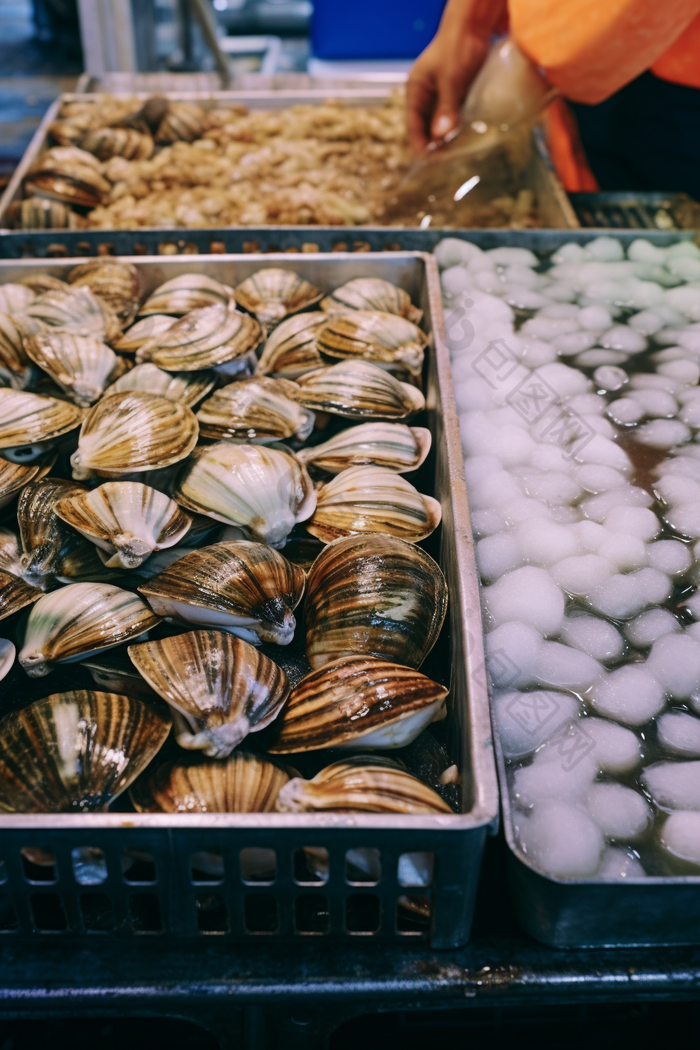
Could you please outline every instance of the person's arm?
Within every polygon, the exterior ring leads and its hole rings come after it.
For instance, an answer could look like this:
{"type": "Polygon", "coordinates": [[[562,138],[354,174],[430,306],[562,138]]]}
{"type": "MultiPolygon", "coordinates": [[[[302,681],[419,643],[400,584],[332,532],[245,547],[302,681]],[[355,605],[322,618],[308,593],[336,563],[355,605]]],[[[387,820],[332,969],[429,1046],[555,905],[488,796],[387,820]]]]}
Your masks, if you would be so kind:
{"type": "Polygon", "coordinates": [[[422,154],[431,142],[442,142],[458,125],[460,108],[471,82],[480,68],[488,52],[491,35],[504,20],[507,9],[507,0],[448,0],[436,36],[415,62],[407,82],[407,112],[409,140],[416,153],[422,154]]]}

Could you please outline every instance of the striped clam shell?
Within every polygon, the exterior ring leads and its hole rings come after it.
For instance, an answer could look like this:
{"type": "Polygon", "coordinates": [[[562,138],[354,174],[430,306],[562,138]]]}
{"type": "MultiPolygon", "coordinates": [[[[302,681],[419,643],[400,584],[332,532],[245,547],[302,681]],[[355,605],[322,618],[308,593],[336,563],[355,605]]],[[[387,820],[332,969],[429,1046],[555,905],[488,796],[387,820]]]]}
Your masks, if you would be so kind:
{"type": "Polygon", "coordinates": [[[67,282],[47,273],[38,273],[30,272],[28,275],[22,278],[22,283],[28,287],[37,295],[41,295],[48,291],[57,290],[68,290],[67,282]]]}
{"type": "Polygon", "coordinates": [[[348,360],[304,374],[297,380],[301,390],[299,397],[302,404],[313,410],[350,418],[399,420],[425,409],[425,399],[416,387],[400,381],[372,361],[348,360]]]}
{"type": "Polygon", "coordinates": [[[267,339],[256,369],[257,374],[267,375],[294,380],[305,373],[321,367],[324,363],[316,344],[316,335],[319,329],[327,320],[327,315],[319,311],[293,315],[284,320],[274,329],[267,339]]]}
{"type": "Polygon", "coordinates": [[[0,313],[0,376],[4,380],[4,384],[18,390],[26,389],[30,384],[32,379],[32,372],[30,360],[25,349],[24,340],[29,333],[27,327],[19,317],[14,317],[7,313],[0,313]]]}
{"type": "Polygon", "coordinates": [[[392,536],[368,535],[337,540],[327,546],[314,563],[308,577],[305,610],[307,657],[315,669],[349,654],[365,654],[392,660],[415,668],[420,666],[435,643],[446,614],[447,604],[447,585],[438,564],[418,546],[392,536]]]}
{"type": "Polygon", "coordinates": [[[4,570],[0,570],[0,620],[8,618],[36,601],[41,597],[43,592],[25,582],[22,578],[4,570]]]}
{"type": "Polygon", "coordinates": [[[273,753],[289,753],[331,748],[396,748],[406,746],[439,714],[448,690],[410,667],[368,656],[357,655],[344,657],[310,673],[292,690],[288,702],[278,720],[274,740],[269,749],[273,753]]]}
{"type": "Polygon", "coordinates": [[[115,156],[120,156],[128,160],[146,160],[151,157],[154,149],[154,142],[150,135],[144,134],[132,128],[114,127],[106,127],[92,130],[85,135],[81,142],[81,148],[93,154],[101,161],[106,161],[115,156]]]}
{"type": "Polygon", "coordinates": [[[190,518],[165,494],[139,482],[115,481],[105,483],[90,492],[80,492],[59,500],[55,508],[56,515],[83,536],[111,555],[105,563],[108,567],[128,569],[136,568],[154,551],[176,545],[184,537],[190,526],[190,518]]]}
{"type": "Polygon", "coordinates": [[[186,273],[170,279],[159,286],[149,295],[139,310],[139,316],[167,314],[178,316],[182,316],[193,310],[217,304],[227,305],[233,300],[233,288],[218,281],[204,274],[194,273],[186,273]]]}
{"type": "Polygon", "coordinates": [[[70,584],[41,597],[30,612],[19,660],[26,672],[33,677],[40,677],[48,673],[54,663],[75,662],[101,650],[110,648],[135,638],[156,626],[161,621],[138,595],[109,584],[86,582],[70,584]]]}
{"type": "Polygon", "coordinates": [[[210,371],[174,373],[166,372],[149,361],[132,368],[108,387],[104,394],[118,393],[129,390],[139,390],[158,395],[192,408],[210,392],[216,383],[216,374],[210,371]]]}
{"type": "Polygon", "coordinates": [[[220,442],[214,445],[198,449],[185,466],[174,491],[174,498],[185,507],[227,524],[242,528],[251,538],[281,548],[295,524],[308,518],[315,508],[316,494],[306,469],[289,450],[279,447],[220,442]]]}
{"type": "Polygon", "coordinates": [[[35,229],[76,229],[86,227],[86,220],[77,214],[68,206],[60,201],[36,196],[31,196],[23,200],[13,202],[8,209],[9,224],[14,229],[30,230],[35,229]]]}
{"type": "Polygon", "coordinates": [[[198,439],[198,424],[190,409],[164,397],[140,391],[126,391],[105,396],[89,410],[81,428],[77,451],[70,457],[74,477],[79,480],[95,475],[112,477],[166,467],[185,459],[192,451],[198,439]]]}
{"type": "Polygon", "coordinates": [[[67,280],[72,287],[87,287],[110,307],[117,317],[121,325],[129,325],[136,315],[139,305],[141,293],[141,277],[135,266],[109,257],[104,257],[77,265],[68,275],[67,280]]]}
{"type": "Polygon", "coordinates": [[[146,696],[153,700],[155,695],[152,689],[135,668],[128,656],[128,645],[124,645],[98,653],[82,661],[82,667],[89,671],[98,689],[130,696],[146,696]]]}
{"type": "Polygon", "coordinates": [[[323,293],[295,272],[277,267],[262,268],[234,288],[235,302],[256,316],[259,322],[267,328],[271,328],[289,315],[296,313],[319,301],[323,293]]]}
{"type": "Polygon", "coordinates": [[[14,664],[16,656],[16,649],[13,643],[7,639],[0,639],[0,680],[4,679],[12,668],[14,664]]]}
{"type": "Polygon", "coordinates": [[[50,289],[36,297],[23,311],[21,318],[31,318],[51,327],[66,328],[81,335],[92,335],[109,343],[120,334],[121,328],[119,321],[107,303],[101,300],[87,287],[68,288],[64,289],[50,289]]]}
{"type": "Polygon", "coordinates": [[[381,278],[360,277],[349,281],[321,301],[321,309],[330,314],[345,313],[351,311],[378,311],[404,317],[415,324],[419,324],[422,318],[422,310],[412,305],[410,295],[404,290],[381,278]]]}
{"type": "Polygon", "coordinates": [[[216,813],[273,812],[280,789],[289,781],[288,773],[275,763],[251,753],[238,751],[226,761],[214,763],[201,761],[184,763],[172,761],[162,765],[151,775],[143,777],[131,787],[130,798],[138,812],[196,813],[216,813]]]}
{"type": "Polygon", "coordinates": [[[299,388],[292,381],[259,376],[230,384],[216,391],[200,408],[196,415],[200,426],[200,432],[203,437],[219,440],[247,441],[255,443],[266,443],[293,438],[302,441],[309,437],[315,422],[314,414],[294,400],[299,388]]]}
{"type": "Polygon", "coordinates": [[[413,322],[394,314],[356,310],[331,315],[327,323],[317,332],[317,346],[322,353],[332,358],[369,360],[396,370],[405,370],[415,376],[421,376],[424,360],[424,350],[428,340],[425,335],[413,322]]]}
{"type": "Polygon", "coordinates": [[[302,449],[297,452],[298,458],[304,463],[335,475],[352,467],[363,466],[375,466],[399,473],[409,472],[418,468],[425,460],[431,447],[432,436],[430,430],[420,427],[410,427],[403,423],[371,422],[351,427],[335,435],[322,444],[302,449]]]}
{"type": "Polygon", "coordinates": [[[75,334],[69,330],[54,329],[31,336],[24,343],[28,356],[53,379],[73,402],[85,409],[99,399],[119,363],[117,356],[101,339],[91,335],[84,336],[75,334]]]}
{"type": "Polygon", "coordinates": [[[158,127],[155,137],[156,142],[160,144],[171,143],[178,141],[193,142],[202,136],[205,126],[205,112],[201,107],[189,102],[179,101],[171,101],[158,127]]]}
{"type": "Polygon", "coordinates": [[[171,315],[163,314],[150,314],[137,321],[111,342],[113,348],[123,353],[135,353],[143,345],[153,339],[157,339],[176,323],[176,318],[171,315]]]}
{"type": "Polygon", "coordinates": [[[50,452],[45,454],[30,465],[23,465],[11,462],[0,456],[0,510],[8,505],[23,487],[31,481],[39,479],[47,474],[52,468],[57,457],[56,453],[50,452]]]}
{"type": "Polygon", "coordinates": [[[79,426],[85,414],[83,410],[68,402],[54,398],[0,387],[0,448],[5,449],[4,458],[30,463],[35,456],[23,456],[20,449],[25,446],[40,446],[53,441],[79,426]]]}
{"type": "Polygon", "coordinates": [[[223,541],[185,554],[138,588],[158,615],[190,624],[224,628],[254,644],[262,640],[282,645],[292,642],[296,623],[293,613],[304,592],[305,575],[303,570],[266,545],[244,541],[223,541]]]}
{"type": "Polygon", "coordinates": [[[0,526],[0,569],[5,572],[8,572],[16,576],[21,576],[22,572],[21,561],[21,549],[18,534],[9,529],[0,526]]]}
{"type": "Polygon", "coordinates": [[[203,751],[209,758],[226,758],[249,733],[261,730],[276,718],[289,693],[289,684],[285,674],[277,664],[243,640],[221,630],[198,630],[162,640],[128,646],[129,655],[136,668],[153,689],[172,708],[177,742],[185,749],[203,751]]]}
{"type": "Polygon", "coordinates": [[[317,504],[314,514],[306,523],[307,530],[325,543],[343,536],[373,533],[385,533],[416,543],[430,535],[441,521],[441,507],[437,500],[421,494],[406,479],[395,473],[382,468],[361,466],[351,468],[339,474],[317,492],[317,504]]]}
{"type": "Polygon", "coordinates": [[[56,147],[46,151],[30,169],[24,179],[24,194],[29,197],[33,196],[44,197],[71,205],[88,208],[94,208],[101,204],[109,193],[111,188],[110,184],[101,173],[101,164],[91,153],[77,148],[69,147],[56,147]]]}
{"type": "Polygon", "coordinates": [[[111,693],[79,690],[51,695],[7,716],[0,721],[0,811],[32,813],[87,812],[103,810],[143,771],[163,745],[170,729],[170,721],[138,699],[111,693]]]}
{"type": "Polygon", "coordinates": [[[335,763],[325,768],[309,781],[296,777],[283,786],[279,793],[276,808],[278,812],[351,812],[355,811],[417,815],[453,813],[451,809],[435,791],[397,765],[385,759],[372,760],[372,756],[360,755],[335,763]]]}
{"type": "Polygon", "coordinates": [[[159,336],[142,345],[136,353],[136,362],[150,361],[167,371],[191,371],[224,366],[244,357],[256,347],[262,338],[262,331],[257,321],[231,307],[220,303],[191,311],[159,336]]]}
{"type": "Polygon", "coordinates": [[[0,286],[0,312],[6,314],[10,314],[23,311],[26,306],[35,298],[35,294],[30,288],[23,284],[9,282],[0,286]]]}

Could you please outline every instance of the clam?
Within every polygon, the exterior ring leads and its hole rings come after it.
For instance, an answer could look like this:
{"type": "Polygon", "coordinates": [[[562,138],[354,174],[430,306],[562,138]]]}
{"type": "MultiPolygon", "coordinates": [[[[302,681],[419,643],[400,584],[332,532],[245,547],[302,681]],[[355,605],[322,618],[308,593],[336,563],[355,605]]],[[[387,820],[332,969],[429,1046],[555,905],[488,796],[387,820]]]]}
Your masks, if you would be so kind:
{"type": "Polygon", "coordinates": [[[318,311],[294,315],[282,321],[268,337],[256,368],[258,374],[267,375],[294,380],[305,373],[322,366],[324,362],[316,345],[316,335],[319,329],[327,320],[327,315],[318,311]]]}
{"type": "Polygon", "coordinates": [[[200,408],[196,415],[200,426],[200,435],[217,440],[247,441],[261,444],[293,438],[303,442],[311,434],[315,420],[314,414],[294,400],[298,387],[292,381],[261,376],[232,383],[216,391],[200,408]]]}
{"type": "Polygon", "coordinates": [[[117,355],[101,339],[91,335],[78,335],[69,330],[53,329],[27,338],[23,343],[30,358],[52,378],[75,404],[86,408],[99,399],[118,364],[117,355]]]}
{"type": "Polygon", "coordinates": [[[252,318],[239,312],[234,308],[219,304],[192,310],[161,335],[143,344],[136,353],[136,362],[151,361],[158,366],[169,371],[190,371],[214,367],[235,373],[244,367],[243,358],[256,348],[262,336],[259,324],[252,318]]]}
{"type": "Polygon", "coordinates": [[[201,107],[194,104],[182,101],[170,101],[167,109],[158,127],[155,137],[156,143],[170,143],[178,141],[192,142],[200,138],[204,132],[205,122],[205,114],[201,107]]]}
{"type": "Polygon", "coordinates": [[[118,319],[106,302],[101,300],[87,287],[69,288],[65,289],[51,289],[37,296],[25,309],[20,317],[34,319],[50,327],[67,328],[81,335],[91,335],[109,342],[118,335],[121,329],[118,319]]]}
{"type": "Polygon", "coordinates": [[[41,597],[43,592],[25,582],[22,578],[4,570],[0,570],[0,620],[8,618],[36,601],[41,597]]]}
{"type": "Polygon", "coordinates": [[[129,646],[129,656],[139,672],[152,688],[172,708],[177,742],[185,749],[203,751],[209,758],[226,758],[249,733],[261,730],[276,718],[289,694],[289,682],[280,667],[245,641],[221,630],[199,630],[168,638],[129,646]]]}
{"type": "Polygon", "coordinates": [[[169,99],[161,95],[154,95],[149,97],[138,111],[118,121],[118,126],[133,127],[145,133],[155,133],[170,107],[169,99]]]}
{"type": "Polygon", "coordinates": [[[92,209],[101,204],[110,192],[111,186],[101,173],[101,164],[90,152],[69,146],[52,148],[45,152],[30,169],[24,179],[24,191],[26,196],[44,197],[71,205],[92,209]]]}
{"type": "Polygon", "coordinates": [[[271,328],[289,315],[299,312],[317,302],[322,296],[322,292],[296,273],[280,268],[265,268],[258,271],[236,287],[234,291],[236,302],[250,313],[254,314],[260,323],[267,328],[271,328]]]}
{"type": "Polygon", "coordinates": [[[421,494],[406,479],[395,473],[378,467],[359,466],[343,471],[317,491],[317,504],[313,515],[306,523],[307,530],[322,541],[328,543],[342,536],[376,533],[385,533],[416,543],[430,535],[441,521],[441,507],[437,500],[421,494]]]}
{"type": "Polygon", "coordinates": [[[351,812],[355,811],[417,815],[453,813],[451,809],[435,791],[388,759],[357,755],[326,767],[310,780],[295,778],[283,785],[279,793],[276,806],[277,812],[351,812]]]}
{"type": "Polygon", "coordinates": [[[77,449],[71,457],[74,478],[83,479],[97,474],[108,478],[166,467],[185,459],[196,445],[199,425],[190,409],[164,397],[140,391],[126,391],[105,396],[88,412],[81,429],[77,449]]]}
{"type": "Polygon", "coordinates": [[[47,474],[54,465],[56,457],[56,453],[45,453],[41,458],[30,465],[23,465],[11,462],[0,456],[0,510],[8,505],[21,489],[32,480],[37,480],[47,474]]]}
{"type": "Polygon", "coordinates": [[[398,748],[408,745],[441,711],[448,690],[412,668],[370,656],[345,656],[310,673],[294,688],[276,726],[275,738],[269,749],[272,753],[289,753],[327,748],[398,748]]]}
{"type": "Polygon", "coordinates": [[[60,201],[36,196],[31,196],[23,200],[13,202],[8,211],[8,216],[13,229],[31,230],[36,229],[72,229],[81,228],[86,225],[86,220],[72,211],[70,207],[60,201]]]}
{"type": "Polygon", "coordinates": [[[214,445],[197,449],[184,468],[174,492],[174,498],[185,507],[227,524],[243,528],[250,537],[275,547],[282,547],[295,524],[311,516],[315,507],[316,495],[306,469],[289,450],[278,447],[221,442],[214,445]]]}
{"type": "Polygon", "coordinates": [[[26,306],[35,298],[35,294],[30,288],[23,284],[9,282],[0,286],[0,311],[4,314],[10,314],[23,311],[26,306]]]}
{"type": "Polygon", "coordinates": [[[134,639],[156,626],[161,621],[138,595],[109,584],[87,582],[70,584],[41,597],[32,608],[27,623],[23,646],[19,655],[20,664],[31,677],[39,677],[48,674],[54,663],[70,663],[84,659],[92,654],[134,639]]]}
{"type": "Polygon", "coordinates": [[[423,312],[412,305],[410,296],[406,291],[381,278],[354,278],[321,300],[321,309],[330,314],[345,313],[351,311],[378,311],[403,317],[416,324],[420,323],[423,312]]]}
{"type": "Polygon", "coordinates": [[[4,679],[13,667],[16,656],[16,649],[13,643],[7,639],[0,639],[0,680],[4,679]]]}
{"type": "Polygon", "coordinates": [[[401,474],[417,469],[424,461],[430,449],[432,439],[430,429],[419,427],[410,427],[403,423],[372,422],[351,427],[335,435],[324,443],[299,450],[296,455],[305,465],[311,465],[328,473],[336,475],[352,467],[365,466],[375,466],[401,474]]]}
{"type": "Polygon", "coordinates": [[[24,338],[28,333],[27,326],[23,324],[19,318],[12,316],[8,313],[0,313],[0,374],[6,385],[18,390],[24,389],[30,384],[32,376],[31,363],[27,355],[24,343],[24,338]]]}
{"type": "Polygon", "coordinates": [[[138,131],[132,128],[114,127],[106,127],[92,130],[85,135],[81,142],[81,148],[93,154],[101,161],[106,161],[115,156],[120,156],[128,160],[147,160],[152,155],[154,148],[154,143],[151,136],[138,131]]]}
{"type": "Polygon", "coordinates": [[[216,374],[210,371],[174,373],[166,372],[150,362],[146,362],[135,366],[108,387],[104,394],[118,393],[130,390],[139,390],[165,397],[174,402],[179,402],[191,409],[210,392],[216,383],[216,374]]]}
{"type": "Polygon", "coordinates": [[[333,358],[364,359],[383,365],[393,370],[405,370],[415,376],[421,376],[424,360],[424,351],[427,341],[425,334],[413,322],[394,314],[357,310],[331,315],[327,323],[317,331],[317,346],[322,353],[333,358]]]}
{"type": "Polygon", "coordinates": [[[18,535],[9,529],[0,526],[0,569],[5,572],[8,572],[16,576],[22,576],[21,553],[21,549],[18,535]]]}
{"type": "Polygon", "coordinates": [[[47,445],[80,425],[84,416],[83,410],[68,402],[54,398],[0,387],[0,447],[3,451],[3,457],[11,462],[30,463],[45,451],[47,445]]]}
{"type": "Polygon", "coordinates": [[[99,298],[107,304],[117,317],[122,325],[129,325],[138,311],[141,292],[141,282],[139,273],[135,266],[110,257],[102,257],[77,265],[68,275],[68,283],[73,287],[87,287],[99,298]]]}
{"type": "Polygon", "coordinates": [[[169,732],[170,724],[161,714],[137,699],[110,693],[81,690],[50,695],[0,720],[0,810],[4,812],[87,812],[103,810],[142,772],[161,748],[169,732]]]}
{"type": "Polygon", "coordinates": [[[280,789],[290,780],[287,772],[274,763],[255,754],[238,751],[225,762],[168,762],[161,766],[152,774],[141,778],[131,789],[130,797],[137,811],[143,812],[192,813],[273,812],[280,789]]]}
{"type": "Polygon", "coordinates": [[[138,672],[128,657],[128,646],[121,646],[116,648],[100,652],[82,661],[82,666],[89,671],[98,688],[107,692],[115,692],[129,696],[140,695],[147,696],[154,700],[155,695],[152,689],[138,672]]]}
{"type": "Polygon", "coordinates": [[[445,617],[447,605],[447,586],[440,567],[419,547],[393,536],[370,535],[336,540],[324,549],[313,565],[308,578],[305,612],[307,656],[313,668],[317,668],[348,654],[362,654],[391,659],[414,668],[420,666],[435,643],[445,617]]]}
{"type": "Polygon", "coordinates": [[[31,272],[21,279],[21,282],[31,289],[37,295],[41,295],[49,291],[59,290],[67,291],[69,287],[66,282],[50,274],[31,272]]]}
{"type": "Polygon", "coordinates": [[[136,353],[144,344],[153,339],[157,339],[175,324],[175,317],[165,314],[150,314],[134,324],[112,341],[112,345],[115,350],[126,353],[136,353]]]}
{"type": "Polygon", "coordinates": [[[218,304],[226,306],[233,301],[234,289],[202,273],[188,273],[180,275],[165,282],[151,293],[141,307],[139,313],[141,317],[161,314],[183,316],[192,310],[218,304]]]}
{"type": "Polygon", "coordinates": [[[139,482],[116,481],[104,483],[90,492],[79,492],[58,501],[55,508],[57,516],[83,536],[111,555],[105,563],[108,567],[130,569],[136,568],[154,551],[176,545],[190,528],[190,518],[165,494],[139,482]]]}
{"type": "Polygon", "coordinates": [[[292,640],[296,624],[293,611],[300,601],[304,590],[305,576],[303,570],[266,545],[244,541],[224,541],[187,553],[139,588],[158,616],[188,624],[223,628],[254,644],[260,640],[287,646],[292,640]]]}
{"type": "Polygon", "coordinates": [[[313,410],[349,418],[380,419],[395,420],[404,418],[421,411],[425,408],[425,399],[416,387],[400,381],[376,364],[368,361],[348,360],[307,373],[298,379],[301,403],[313,410]]]}

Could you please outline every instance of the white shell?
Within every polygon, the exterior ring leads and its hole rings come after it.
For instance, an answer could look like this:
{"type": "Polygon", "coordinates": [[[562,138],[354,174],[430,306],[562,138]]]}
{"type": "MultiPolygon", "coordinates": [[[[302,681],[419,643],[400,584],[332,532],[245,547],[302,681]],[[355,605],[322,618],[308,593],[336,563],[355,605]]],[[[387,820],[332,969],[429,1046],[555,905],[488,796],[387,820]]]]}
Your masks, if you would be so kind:
{"type": "Polygon", "coordinates": [[[28,354],[35,363],[51,376],[72,401],[82,407],[88,407],[101,396],[119,361],[117,354],[97,337],[77,335],[69,330],[54,329],[33,336],[25,341],[25,347],[28,354]]]}
{"type": "Polygon", "coordinates": [[[181,316],[193,310],[217,303],[227,303],[233,299],[233,289],[206,275],[197,273],[179,275],[163,283],[147,298],[139,312],[140,317],[152,314],[167,314],[181,316]]]}
{"type": "Polygon", "coordinates": [[[378,311],[402,316],[418,325],[422,317],[422,311],[412,305],[410,297],[406,291],[381,278],[356,278],[349,281],[321,301],[321,309],[330,314],[361,310],[378,311]]]}
{"type": "Polygon", "coordinates": [[[256,373],[294,380],[307,372],[321,367],[324,363],[316,344],[316,335],[319,329],[327,320],[327,316],[324,312],[316,311],[291,316],[280,323],[272,332],[266,342],[256,369],[256,373]]]}
{"type": "Polygon", "coordinates": [[[165,397],[169,400],[179,402],[191,408],[211,391],[216,382],[216,375],[210,371],[175,373],[166,372],[149,361],[135,366],[110,385],[105,391],[105,395],[131,390],[139,390],[165,397]]]}
{"type": "Polygon", "coordinates": [[[6,638],[0,639],[0,680],[4,679],[12,668],[14,664],[16,656],[16,649],[14,644],[6,638]]]}
{"type": "Polygon", "coordinates": [[[301,389],[299,397],[301,403],[318,412],[323,411],[348,418],[399,420],[425,409],[425,399],[417,388],[399,380],[375,363],[362,360],[346,360],[332,366],[307,373],[299,378],[298,383],[301,389]]]}
{"type": "Polygon", "coordinates": [[[404,369],[413,375],[420,376],[424,361],[424,351],[427,341],[425,334],[412,322],[404,317],[389,313],[356,310],[331,315],[327,323],[317,332],[317,344],[322,353],[333,358],[369,360],[398,371],[404,369]]]}
{"type": "Polygon", "coordinates": [[[26,306],[35,298],[35,293],[28,287],[22,284],[9,282],[0,286],[0,312],[10,314],[23,311],[26,306]]]}
{"type": "Polygon", "coordinates": [[[431,430],[421,427],[411,427],[402,423],[370,422],[347,428],[321,444],[301,449],[297,454],[303,463],[313,465],[331,474],[338,474],[354,466],[376,466],[399,473],[405,473],[417,469],[424,461],[430,450],[432,439],[431,430]]]}
{"type": "Polygon", "coordinates": [[[295,438],[299,441],[307,440],[313,429],[315,420],[314,413],[305,408],[294,399],[299,393],[298,387],[292,381],[260,376],[230,384],[218,390],[201,406],[196,415],[200,426],[200,432],[203,437],[221,440],[267,443],[295,438]]]}
{"type": "Polygon", "coordinates": [[[176,319],[172,315],[160,314],[150,314],[134,324],[112,342],[113,347],[121,352],[134,353],[146,342],[163,334],[174,325],[176,319]]]}
{"type": "Polygon", "coordinates": [[[191,311],[161,335],[146,342],[137,350],[136,359],[139,363],[149,360],[168,371],[191,371],[224,366],[233,362],[239,367],[237,361],[256,348],[262,338],[262,329],[255,319],[238,311],[231,305],[218,303],[191,311]]]}
{"type": "MultiPolygon", "coordinates": [[[[58,399],[0,387],[0,444],[6,458],[12,459],[11,450],[24,446],[45,444],[76,428],[83,420],[84,412],[74,405],[58,399]]],[[[17,462],[29,462],[31,459],[20,457],[17,462]]]]}

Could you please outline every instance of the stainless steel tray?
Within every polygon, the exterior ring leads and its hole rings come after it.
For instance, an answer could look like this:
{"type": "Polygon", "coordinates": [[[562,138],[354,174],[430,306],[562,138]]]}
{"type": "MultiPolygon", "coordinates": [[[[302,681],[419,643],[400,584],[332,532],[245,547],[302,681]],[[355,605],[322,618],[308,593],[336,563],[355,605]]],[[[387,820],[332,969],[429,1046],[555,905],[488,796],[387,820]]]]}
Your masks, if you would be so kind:
{"type": "MultiPolygon", "coordinates": [[[[335,88],[324,85],[305,90],[285,88],[272,91],[259,89],[243,91],[191,91],[165,92],[166,97],[176,100],[196,101],[205,108],[216,106],[226,102],[242,102],[252,109],[268,108],[283,109],[298,104],[319,104],[331,97],[341,100],[347,105],[368,106],[380,104],[391,92],[391,88],[372,84],[367,86],[335,88]]],[[[543,136],[538,129],[534,135],[534,146],[531,159],[524,173],[523,184],[534,191],[544,226],[556,228],[577,228],[580,224],[549,158],[543,136]]],[[[22,182],[27,172],[47,146],[49,125],[57,118],[64,103],[71,100],[84,101],[94,96],[83,94],[64,94],[54,101],[47,111],[0,200],[0,231],[8,231],[20,236],[28,231],[10,231],[8,213],[11,203],[22,198],[22,182]]],[[[126,92],[129,97],[145,100],[151,92],[126,92]]],[[[339,232],[364,229],[362,227],[338,227],[339,232]]],[[[183,227],[180,232],[185,236],[191,231],[183,227]]]]}
{"type": "MultiPolygon", "coordinates": [[[[283,937],[316,934],[342,940],[356,934],[397,942],[421,940],[436,948],[456,947],[468,940],[485,837],[498,814],[498,793],[491,738],[477,581],[448,351],[445,345],[438,274],[433,257],[419,252],[363,255],[199,256],[195,269],[234,285],[265,264],[293,268],[326,292],[356,276],[382,276],[405,288],[424,311],[424,327],[431,335],[426,370],[427,423],[433,434],[433,449],[420,484],[442,502],[443,523],[431,552],[441,561],[450,592],[449,616],[436,649],[438,670],[451,687],[445,746],[462,774],[460,815],[408,817],[348,814],[309,815],[283,814],[150,815],[119,813],[72,815],[0,815],[0,934],[97,936],[91,917],[101,917],[97,927],[105,938],[150,933],[195,937],[211,932],[244,941],[256,936],[283,937]],[[379,850],[382,874],[376,885],[352,885],[345,879],[345,852],[359,847],[379,850]],[[330,875],[324,885],[306,885],[295,882],[294,853],[304,847],[324,848],[329,853],[330,875]],[[246,884],[239,867],[239,850],[254,848],[276,851],[276,877],[271,884],[246,884]],[[398,856],[423,851],[434,854],[434,875],[429,885],[413,889],[398,884],[398,856]],[[100,885],[79,884],[72,867],[72,851],[89,846],[104,851],[109,875],[100,885]],[[417,898],[417,906],[431,911],[430,930],[396,929],[397,901],[406,896],[417,898]],[[191,856],[203,852],[223,856],[225,872],[216,884],[201,885],[192,877],[191,856]],[[377,922],[377,929],[348,930],[346,911],[359,894],[373,899],[366,903],[377,922]],[[27,865],[23,850],[45,850],[56,857],[49,878],[27,865]],[[270,929],[250,929],[245,915],[252,896],[270,918],[270,929]],[[227,916],[216,931],[201,927],[215,899],[214,913],[227,916]]],[[[129,258],[140,270],[148,293],[163,281],[193,269],[188,258],[129,258]]],[[[40,272],[63,276],[70,267],[65,263],[22,261],[0,264],[0,283],[40,272]]],[[[20,695],[26,703],[31,682],[23,676],[2,682],[0,696],[20,695]]],[[[61,689],[58,672],[39,684],[41,697],[61,689]]]]}

